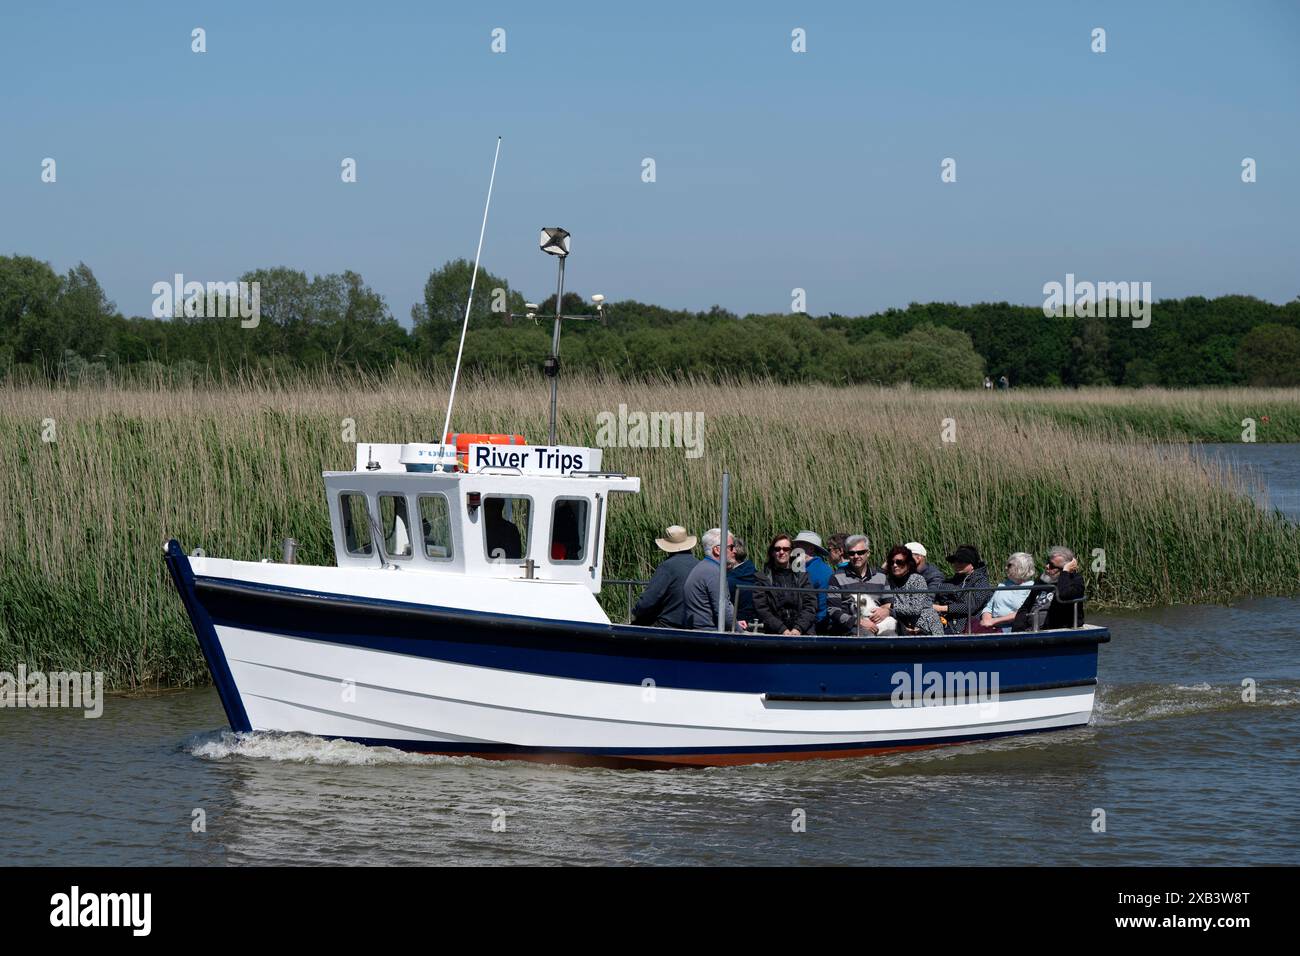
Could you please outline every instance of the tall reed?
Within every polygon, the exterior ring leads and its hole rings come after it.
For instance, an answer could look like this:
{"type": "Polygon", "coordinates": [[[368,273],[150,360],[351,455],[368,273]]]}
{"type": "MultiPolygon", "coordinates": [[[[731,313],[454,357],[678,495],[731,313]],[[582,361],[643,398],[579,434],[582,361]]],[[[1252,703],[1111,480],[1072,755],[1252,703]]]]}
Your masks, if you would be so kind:
{"type": "MultiPolygon", "coordinates": [[[[642,477],[643,494],[613,499],[606,550],[606,577],[644,577],[658,561],[653,539],[667,524],[682,523],[696,533],[716,524],[721,472],[733,475],[731,526],[759,551],[775,530],[865,531],[880,555],[888,544],[920,539],[937,555],[958,543],[975,543],[995,569],[1010,552],[1066,544],[1081,554],[1094,606],[1224,600],[1232,595],[1293,593],[1300,589],[1300,528],[1252,504],[1233,475],[1181,448],[1153,449],[1150,438],[1212,437],[1250,417],[1283,436],[1300,421],[1300,392],[1293,390],[1178,393],[1121,391],[977,393],[659,381],[640,383],[595,378],[565,381],[561,394],[561,441],[595,445],[598,413],[632,410],[704,413],[704,455],[690,460],[681,448],[607,448],[605,466],[642,477]],[[1090,570],[1104,556],[1104,574],[1090,570]]],[[[445,407],[446,383],[402,373],[347,381],[244,379],[192,387],[0,388],[0,668],[103,670],[115,687],[205,681],[202,658],[162,565],[160,545],[169,536],[213,554],[245,559],[277,556],[280,538],[296,537],[304,563],[331,563],[330,533],[320,472],[352,467],[355,447],[345,439],[350,419],[361,441],[435,440],[445,407]]],[[[536,442],[547,434],[544,384],[531,376],[468,379],[460,388],[453,429],[521,433],[536,442]]],[[[605,595],[611,613],[622,612],[622,592],[605,595]]]]}

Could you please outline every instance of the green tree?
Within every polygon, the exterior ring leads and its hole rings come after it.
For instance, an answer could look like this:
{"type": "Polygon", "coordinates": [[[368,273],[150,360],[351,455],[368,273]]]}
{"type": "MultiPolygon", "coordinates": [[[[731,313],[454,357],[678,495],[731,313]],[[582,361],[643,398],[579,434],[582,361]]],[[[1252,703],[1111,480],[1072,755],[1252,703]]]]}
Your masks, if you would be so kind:
{"type": "Polygon", "coordinates": [[[1071,376],[1065,380],[1068,385],[1094,386],[1113,384],[1108,373],[1109,345],[1107,323],[1114,320],[1096,317],[1087,317],[1072,320],[1075,324],[1075,329],[1070,341],[1072,356],[1071,376]]]}
{"type": "Polygon", "coordinates": [[[70,329],[60,316],[57,307],[62,281],[47,263],[28,256],[0,257],[0,346],[12,361],[32,363],[47,370],[55,368],[70,341],[70,329]]]}
{"type": "Polygon", "coordinates": [[[1254,328],[1242,338],[1235,355],[1236,365],[1252,386],[1300,386],[1300,329],[1273,323],[1268,323],[1254,328]]]}
{"type": "Polygon", "coordinates": [[[897,380],[906,381],[921,387],[952,388],[973,388],[982,384],[985,362],[974,349],[969,335],[962,331],[926,324],[911,330],[885,351],[886,360],[895,362],[897,380]]]}
{"type": "Polygon", "coordinates": [[[68,347],[87,358],[95,358],[109,349],[117,307],[109,301],[90,268],[82,261],[67,273],[63,280],[55,307],[68,331],[68,347]]]}
{"type": "MultiPolygon", "coordinates": [[[[416,349],[422,357],[431,358],[440,354],[447,340],[455,339],[458,343],[473,274],[473,263],[462,258],[447,263],[430,274],[425,284],[423,308],[416,307],[412,311],[416,349]]],[[[520,294],[511,290],[508,282],[481,267],[475,284],[475,293],[470,315],[470,328],[474,329],[490,322],[499,325],[504,324],[506,312],[523,313],[524,299],[520,294]]]]}

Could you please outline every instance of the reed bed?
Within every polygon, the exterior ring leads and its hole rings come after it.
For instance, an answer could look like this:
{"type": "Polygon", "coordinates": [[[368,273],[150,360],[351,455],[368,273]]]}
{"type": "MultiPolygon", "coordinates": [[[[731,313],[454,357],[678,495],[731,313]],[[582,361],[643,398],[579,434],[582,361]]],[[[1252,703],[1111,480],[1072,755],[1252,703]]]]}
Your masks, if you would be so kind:
{"type": "MultiPolygon", "coordinates": [[[[704,454],[691,460],[681,447],[606,448],[605,466],[642,477],[643,494],[613,499],[606,550],[606,577],[646,577],[658,560],[652,538],[676,522],[697,533],[718,523],[718,488],[724,469],[732,474],[731,525],[759,557],[775,530],[864,531],[879,556],[889,544],[917,539],[939,554],[961,542],[977,544],[995,576],[1008,553],[1064,543],[1078,552],[1089,578],[1091,605],[1128,606],[1222,600],[1241,594],[1289,594],[1300,590],[1300,528],[1250,501],[1234,476],[1183,447],[1154,448],[1151,439],[1240,438],[1243,417],[1259,421],[1260,440],[1297,437],[1300,390],[1008,392],[995,394],[663,380],[641,383],[595,377],[565,382],[561,394],[561,441],[596,445],[599,413],[628,410],[704,413],[704,454]],[[1104,552],[1104,571],[1093,570],[1095,548],[1104,552]]],[[[278,556],[281,538],[296,537],[303,563],[332,563],[330,533],[320,472],[352,467],[355,446],[345,439],[349,419],[360,441],[435,440],[445,408],[447,382],[406,372],[348,380],[228,380],[197,387],[0,388],[0,669],[102,670],[113,687],[183,685],[207,680],[201,656],[163,567],[160,546],[168,536],[218,555],[247,559],[278,556]]],[[[535,442],[547,433],[545,386],[536,377],[475,377],[461,384],[452,428],[524,434],[535,442]]],[[[602,595],[612,615],[624,609],[621,588],[602,595]]]]}

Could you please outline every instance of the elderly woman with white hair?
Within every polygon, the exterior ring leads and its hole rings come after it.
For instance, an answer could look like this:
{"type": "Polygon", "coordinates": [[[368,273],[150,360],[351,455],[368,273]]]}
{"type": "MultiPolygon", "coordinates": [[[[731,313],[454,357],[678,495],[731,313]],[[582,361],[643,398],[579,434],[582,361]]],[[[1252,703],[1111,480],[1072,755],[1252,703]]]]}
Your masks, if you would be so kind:
{"type": "Polygon", "coordinates": [[[1036,571],[1033,555],[1018,551],[1010,556],[1006,566],[1007,576],[982,610],[980,623],[984,629],[1010,633],[1017,614],[1029,594],[1029,590],[1022,587],[1034,579],[1036,571]]]}

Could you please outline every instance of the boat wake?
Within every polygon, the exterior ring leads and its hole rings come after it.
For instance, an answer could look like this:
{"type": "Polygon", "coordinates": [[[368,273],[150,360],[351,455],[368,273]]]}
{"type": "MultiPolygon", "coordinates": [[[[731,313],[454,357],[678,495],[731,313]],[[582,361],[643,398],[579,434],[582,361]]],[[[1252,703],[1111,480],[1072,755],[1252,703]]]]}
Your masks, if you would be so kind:
{"type": "MultiPolygon", "coordinates": [[[[429,766],[480,763],[474,756],[454,757],[411,753],[395,749],[297,733],[271,732],[233,732],[227,729],[195,735],[184,742],[181,749],[198,758],[211,761],[252,760],[333,766],[377,766],[398,765],[429,766]]],[[[1099,686],[1091,727],[1107,727],[1161,719],[1244,710],[1261,707],[1288,707],[1300,705],[1300,682],[1262,682],[1255,688],[1255,702],[1242,701],[1243,687],[1235,684],[1170,684],[1140,683],[1099,686]]],[[[931,751],[877,757],[872,764],[879,769],[889,764],[912,765],[919,759],[952,757],[956,752],[943,748],[931,751]]],[[[1046,741],[1033,737],[1027,740],[1003,740],[984,742],[978,749],[995,751],[1040,746],[1046,741]]]]}
{"type": "Polygon", "coordinates": [[[190,738],[181,746],[184,751],[205,760],[220,761],[243,759],[336,766],[431,765],[466,763],[470,758],[409,753],[389,747],[370,746],[337,739],[328,739],[300,733],[264,732],[234,732],[227,729],[198,735],[190,738]]]}
{"type": "Polygon", "coordinates": [[[1255,689],[1255,700],[1251,703],[1242,699],[1246,689],[1239,684],[1212,684],[1205,682],[1190,684],[1166,684],[1140,683],[1117,685],[1100,685],[1091,725],[1102,727],[1159,719],[1264,707],[1284,707],[1300,705],[1300,685],[1292,681],[1261,681],[1255,689]]]}

